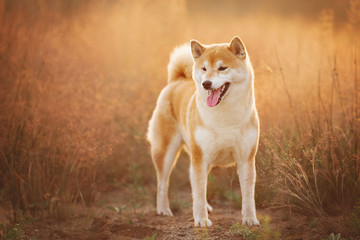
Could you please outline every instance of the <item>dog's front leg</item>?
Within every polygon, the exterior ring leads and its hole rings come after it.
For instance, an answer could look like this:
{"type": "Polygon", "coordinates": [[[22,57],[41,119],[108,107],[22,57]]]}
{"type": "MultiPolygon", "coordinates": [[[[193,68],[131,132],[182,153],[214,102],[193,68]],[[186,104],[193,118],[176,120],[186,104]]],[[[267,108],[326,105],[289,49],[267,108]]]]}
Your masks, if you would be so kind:
{"type": "Polygon", "coordinates": [[[255,165],[255,161],[256,160],[252,159],[248,161],[238,162],[237,170],[240,182],[242,195],[242,218],[243,224],[248,225],[259,225],[259,222],[256,217],[255,201],[254,196],[255,186],[256,174],[255,165]]]}
{"type": "Polygon", "coordinates": [[[190,176],[192,189],[193,201],[193,210],[194,222],[195,226],[206,227],[210,227],[212,224],[208,217],[207,203],[206,199],[207,179],[207,166],[199,166],[200,164],[204,165],[204,163],[200,163],[192,161],[190,169],[190,176]]]}

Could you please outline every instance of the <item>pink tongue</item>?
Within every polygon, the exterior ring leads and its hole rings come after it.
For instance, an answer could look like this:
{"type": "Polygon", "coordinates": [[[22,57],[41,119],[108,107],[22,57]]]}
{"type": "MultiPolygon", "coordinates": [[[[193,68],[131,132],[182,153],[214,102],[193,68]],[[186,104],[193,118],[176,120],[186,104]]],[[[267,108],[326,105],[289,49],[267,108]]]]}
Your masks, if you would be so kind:
{"type": "Polygon", "coordinates": [[[206,101],[208,106],[211,107],[215,107],[218,102],[221,92],[221,88],[215,90],[211,90],[210,92],[210,95],[208,96],[206,101]]]}

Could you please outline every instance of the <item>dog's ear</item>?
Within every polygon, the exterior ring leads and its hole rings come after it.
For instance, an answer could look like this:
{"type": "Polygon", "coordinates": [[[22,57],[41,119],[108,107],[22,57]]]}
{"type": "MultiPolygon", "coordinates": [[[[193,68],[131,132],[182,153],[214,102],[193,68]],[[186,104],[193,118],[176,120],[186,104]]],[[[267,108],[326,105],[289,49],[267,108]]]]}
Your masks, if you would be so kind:
{"type": "Polygon", "coordinates": [[[191,49],[194,60],[195,60],[201,56],[206,49],[202,44],[195,40],[191,40],[191,49]]]}
{"type": "Polygon", "coordinates": [[[242,59],[245,59],[246,55],[246,52],[245,47],[241,39],[237,36],[235,36],[231,41],[229,45],[229,47],[230,51],[234,53],[234,54],[242,59]]]}

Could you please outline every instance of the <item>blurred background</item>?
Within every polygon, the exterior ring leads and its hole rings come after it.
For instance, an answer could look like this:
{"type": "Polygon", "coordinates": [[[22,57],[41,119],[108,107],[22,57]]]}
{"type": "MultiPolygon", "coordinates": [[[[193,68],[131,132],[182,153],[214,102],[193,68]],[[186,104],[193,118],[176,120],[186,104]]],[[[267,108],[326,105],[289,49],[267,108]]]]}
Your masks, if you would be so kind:
{"type": "MultiPolygon", "coordinates": [[[[176,46],[196,39],[205,44],[228,42],[236,35],[240,36],[246,45],[255,70],[256,101],[261,123],[261,138],[257,160],[258,174],[256,200],[259,206],[290,206],[298,210],[320,216],[351,213],[360,195],[359,78],[358,71],[360,20],[360,0],[325,0],[313,1],[277,0],[237,1],[141,0],[137,1],[93,0],[0,0],[0,198],[3,205],[36,216],[60,214],[52,208],[52,202],[93,204],[101,192],[117,189],[125,193],[135,191],[139,193],[133,200],[139,202],[143,200],[155,204],[156,179],[145,137],[147,126],[158,95],[167,82],[167,65],[171,51],[176,46]]],[[[234,180],[234,169],[222,170],[216,169],[209,177],[209,202],[233,201],[235,206],[240,207],[238,181],[234,180]]],[[[183,153],[170,181],[170,193],[175,194],[183,189],[189,190],[188,159],[183,153]]]]}

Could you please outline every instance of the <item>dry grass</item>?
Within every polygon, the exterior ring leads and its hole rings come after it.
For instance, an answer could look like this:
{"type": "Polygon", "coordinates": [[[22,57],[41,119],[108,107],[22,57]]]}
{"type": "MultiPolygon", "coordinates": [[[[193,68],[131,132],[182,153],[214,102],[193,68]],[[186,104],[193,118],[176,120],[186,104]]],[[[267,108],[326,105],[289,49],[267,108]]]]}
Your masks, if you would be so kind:
{"type": "Polygon", "coordinates": [[[144,137],[149,118],[159,92],[166,83],[166,66],[172,47],[194,38],[206,43],[229,41],[235,35],[239,35],[246,44],[254,65],[256,77],[256,97],[262,128],[261,143],[258,155],[258,170],[257,201],[263,204],[285,204],[318,216],[342,213],[343,209],[352,207],[360,195],[360,128],[360,110],[358,64],[359,52],[357,31],[359,18],[358,1],[351,1],[348,21],[334,22],[334,13],[326,8],[315,19],[292,18],[260,13],[242,16],[222,13],[214,15],[204,11],[194,13],[183,1],[130,2],[122,1],[110,4],[106,1],[4,1],[0,2],[0,110],[0,169],[2,196],[10,201],[15,209],[21,209],[31,215],[55,214],[54,205],[80,202],[85,205],[95,200],[97,192],[110,186],[141,185],[151,182],[150,188],[154,188],[154,174],[144,137]]]}

